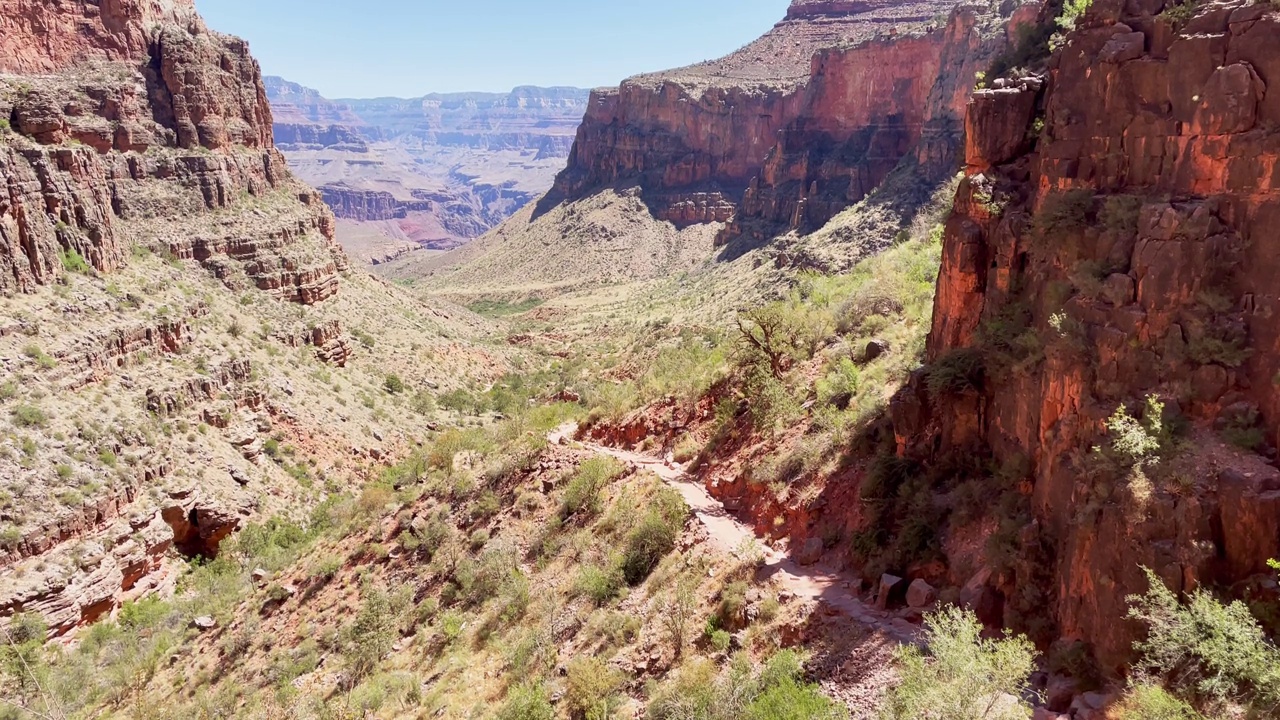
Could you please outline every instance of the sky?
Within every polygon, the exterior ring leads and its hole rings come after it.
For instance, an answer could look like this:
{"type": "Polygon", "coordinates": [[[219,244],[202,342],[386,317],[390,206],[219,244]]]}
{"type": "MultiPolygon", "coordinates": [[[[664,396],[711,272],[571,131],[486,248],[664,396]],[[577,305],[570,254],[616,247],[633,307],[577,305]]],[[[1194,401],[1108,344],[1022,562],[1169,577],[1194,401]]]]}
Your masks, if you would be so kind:
{"type": "Polygon", "coordinates": [[[486,91],[501,92],[522,85],[595,87],[613,85],[634,74],[677,67],[725,55],[761,35],[784,16],[790,0],[197,0],[197,6],[210,28],[246,38],[267,75],[277,75],[316,89],[328,98],[415,97],[432,92],[486,91]]]}

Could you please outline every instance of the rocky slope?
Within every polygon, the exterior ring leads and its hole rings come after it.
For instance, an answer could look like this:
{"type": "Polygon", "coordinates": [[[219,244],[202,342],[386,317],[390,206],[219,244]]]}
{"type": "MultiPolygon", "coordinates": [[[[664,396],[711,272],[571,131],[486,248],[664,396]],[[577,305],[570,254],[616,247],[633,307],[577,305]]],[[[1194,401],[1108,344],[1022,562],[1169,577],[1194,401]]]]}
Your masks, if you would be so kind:
{"type": "MultiPolygon", "coordinates": [[[[429,285],[472,287],[486,280],[472,268],[485,267],[484,273],[531,276],[552,284],[591,283],[613,273],[607,266],[582,272],[574,260],[627,230],[623,211],[582,238],[588,243],[556,242],[565,233],[561,216],[580,200],[596,206],[607,193],[637,194],[647,207],[652,235],[682,236],[675,231],[694,226],[710,227],[728,259],[789,233],[804,236],[882,187],[896,169],[901,177],[883,201],[893,218],[836,251],[781,261],[839,269],[866,250],[861,240],[886,244],[938,184],[958,168],[963,134],[963,107],[976,75],[1005,44],[1009,17],[984,6],[939,2],[795,3],[787,17],[762,38],[727,57],[685,68],[628,79],[619,88],[594,91],[565,169],[531,215],[513,218],[496,237],[458,255],[459,272],[439,274],[439,260],[399,262],[401,275],[436,273],[429,285]],[[520,257],[533,258],[551,271],[519,264],[520,257]],[[564,255],[563,262],[550,262],[543,247],[564,255]],[[471,260],[488,252],[489,260],[471,260]]],[[[656,254],[685,257],[684,240],[656,254]]],[[[690,268],[689,264],[656,268],[656,273],[690,268]]],[[[1013,24],[1026,20],[1025,8],[1013,24]]]]}
{"type": "Polygon", "coordinates": [[[993,620],[1009,620],[1037,596],[1064,638],[1085,640],[1108,671],[1129,659],[1137,629],[1125,621],[1125,596],[1147,588],[1140,566],[1150,567],[1175,591],[1211,585],[1256,602],[1274,602],[1275,585],[1265,561],[1280,554],[1280,473],[1275,466],[1279,405],[1273,233],[1279,212],[1280,47],[1280,14],[1272,4],[1227,1],[1188,6],[1096,0],[1062,50],[1051,58],[1046,85],[1021,83],[978,93],[968,111],[967,178],[960,189],[944,240],[944,258],[927,355],[935,367],[966,368],[959,383],[930,382],[924,370],[894,405],[894,426],[903,454],[934,460],[988,452],[996,462],[1026,468],[1014,491],[1026,495],[1033,512],[1019,532],[1023,554],[1010,570],[990,578],[993,620]],[[1172,459],[1133,467],[1135,456],[1123,457],[1117,408],[1180,437],[1172,459]],[[1147,396],[1163,401],[1163,417],[1155,417],[1147,396]],[[1010,338],[1043,337],[1042,349],[1010,338]]]}
{"type": "Polygon", "coordinates": [[[339,226],[338,239],[357,259],[379,262],[418,248],[450,249],[480,235],[547,190],[568,153],[574,131],[585,107],[587,92],[569,88],[519,88],[507,94],[469,93],[425,96],[421,98],[329,101],[315,91],[279,78],[268,78],[266,88],[276,114],[274,127],[277,140],[298,175],[319,189],[339,219],[349,221],[339,226]]]}
{"type": "Polygon", "coordinates": [[[503,359],[441,337],[465,338],[482,327],[474,316],[449,307],[423,308],[372,277],[349,271],[347,257],[333,240],[334,218],[315,191],[295,180],[272,142],[271,114],[257,64],[243,41],[208,30],[188,0],[157,2],[115,0],[98,4],[0,2],[0,307],[0,620],[20,610],[39,611],[58,634],[112,612],[122,600],[162,587],[174,577],[173,547],[188,555],[214,555],[222,539],[259,513],[298,512],[404,450],[424,419],[378,410],[385,373],[400,372],[409,384],[450,384],[496,371],[503,359]],[[408,365],[410,349],[440,358],[431,368],[408,365]]]}

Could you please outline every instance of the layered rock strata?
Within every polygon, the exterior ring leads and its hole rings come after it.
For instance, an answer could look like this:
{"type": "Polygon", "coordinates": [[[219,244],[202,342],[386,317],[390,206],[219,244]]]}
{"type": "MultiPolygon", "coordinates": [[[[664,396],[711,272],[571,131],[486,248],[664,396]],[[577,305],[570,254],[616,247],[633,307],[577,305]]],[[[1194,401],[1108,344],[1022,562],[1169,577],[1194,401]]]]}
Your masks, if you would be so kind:
{"type": "MultiPolygon", "coordinates": [[[[134,264],[151,263],[174,271],[207,272],[232,291],[266,293],[262,301],[315,305],[335,296],[348,260],[333,240],[334,218],[317,193],[294,179],[272,141],[272,117],[258,65],[243,41],[208,30],[189,0],[106,0],[89,3],[0,1],[0,295],[41,294],[27,307],[41,308],[65,289],[46,290],[74,273],[103,276],[105,296],[95,279],[90,293],[53,302],[56,326],[73,330],[52,336],[40,330],[41,317],[22,311],[24,298],[7,307],[1,337],[16,333],[34,340],[23,357],[0,357],[5,373],[64,394],[65,407],[76,405],[75,393],[94,383],[103,391],[103,415],[111,399],[136,396],[156,418],[186,412],[213,428],[244,429],[261,452],[264,400],[248,360],[230,359],[206,366],[204,357],[193,359],[192,376],[175,384],[131,371],[149,362],[175,369],[209,316],[208,297],[154,307],[142,295],[166,287],[158,277],[116,287],[117,276],[138,277],[134,264]],[[46,356],[34,339],[56,344],[46,356]],[[76,324],[82,314],[105,324],[76,324]]],[[[26,503],[62,492],[51,508],[21,506],[6,491],[0,547],[0,622],[19,610],[39,612],[57,635],[112,612],[121,602],[160,588],[177,576],[171,548],[189,556],[214,557],[220,543],[254,511],[262,494],[243,490],[252,478],[236,464],[193,483],[171,469],[175,449],[139,425],[97,437],[97,423],[75,422],[81,437],[94,437],[101,466],[91,481],[76,486],[76,469],[67,464],[65,490],[39,464],[66,447],[60,434],[41,436],[49,417],[39,416],[25,426],[28,461],[2,468],[7,489],[28,480],[26,503]]],[[[351,353],[338,326],[321,322],[309,336],[321,358],[340,365],[351,353]]],[[[193,433],[185,452],[197,452],[193,433]]]]}
{"type": "Polygon", "coordinates": [[[632,78],[616,89],[595,91],[566,168],[543,206],[621,184],[638,183],[657,218],[683,224],[733,221],[721,241],[738,236],[747,222],[764,221],[770,234],[785,228],[812,230],[865,196],[906,158],[918,156],[928,181],[954,171],[962,138],[964,102],[975,75],[1004,43],[1000,23],[984,9],[942,1],[917,3],[863,2],[795,2],[786,19],[761,39],[727,58],[683,69],[632,78]]]}
{"type": "Polygon", "coordinates": [[[1246,597],[1274,582],[1266,561],[1280,554],[1280,472],[1275,465],[1280,428],[1280,309],[1275,287],[1277,253],[1272,229],[1280,218],[1280,14],[1273,5],[1230,0],[1197,6],[1189,18],[1163,11],[1174,5],[1096,0],[1063,49],[1052,57],[1047,78],[979,92],[968,107],[967,177],[948,222],[928,357],[933,366],[969,368],[964,386],[945,393],[923,370],[894,404],[894,424],[902,454],[935,459],[990,454],[997,465],[1028,468],[1018,490],[1031,502],[1032,518],[1019,534],[1022,559],[987,582],[996,620],[1013,621],[1024,597],[1042,597],[1041,609],[1064,637],[1087,642],[1106,670],[1128,661],[1140,629],[1125,620],[1126,595],[1146,591],[1145,565],[1176,592],[1207,586],[1246,597]],[[1163,402],[1163,417],[1143,419],[1148,427],[1185,428],[1175,455],[1139,473],[1111,468],[1095,447],[1110,448],[1116,433],[1107,424],[1120,407],[1141,418],[1149,396],[1163,402]],[[1010,327],[1043,349],[1010,351],[1010,327]],[[1028,549],[1043,551],[1033,564],[1028,549]]]}

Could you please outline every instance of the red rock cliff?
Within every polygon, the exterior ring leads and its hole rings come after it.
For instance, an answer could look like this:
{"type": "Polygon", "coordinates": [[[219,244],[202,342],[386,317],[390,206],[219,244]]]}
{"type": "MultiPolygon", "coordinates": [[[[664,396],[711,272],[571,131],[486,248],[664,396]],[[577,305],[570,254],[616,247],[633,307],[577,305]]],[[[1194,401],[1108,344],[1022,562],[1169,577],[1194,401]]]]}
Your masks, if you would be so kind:
{"type": "Polygon", "coordinates": [[[31,3],[3,0],[0,8],[0,98],[0,180],[0,293],[24,292],[55,280],[63,270],[59,254],[75,250],[100,272],[110,272],[126,263],[133,243],[201,260],[231,286],[255,285],[290,300],[313,303],[334,293],[345,259],[332,241],[332,217],[311,190],[295,182],[272,143],[272,119],[258,65],[242,40],[208,31],[189,0],[105,0],[101,3],[59,2],[31,3]],[[272,200],[283,212],[253,228],[236,228],[231,238],[226,227],[200,221],[204,214],[231,206],[245,195],[272,200]],[[302,249],[315,244],[319,254],[302,249]]]}
{"type": "Polygon", "coordinates": [[[976,9],[957,10],[946,24],[937,21],[952,12],[955,2],[806,2],[796,0],[787,18],[761,39],[726,58],[688,68],[630,79],[615,90],[596,90],[565,169],[547,202],[579,197],[616,184],[639,183],[655,215],[681,224],[761,217],[773,225],[817,225],[867,194],[905,157],[917,151],[926,135],[942,135],[946,148],[927,151],[948,171],[952,170],[959,146],[963,101],[976,69],[985,66],[1000,42],[983,41],[976,9]]]}
{"type": "Polygon", "coordinates": [[[1127,595],[1147,589],[1140,565],[1152,568],[1175,591],[1209,585],[1246,597],[1265,584],[1266,559],[1280,555],[1280,471],[1274,467],[1280,422],[1280,309],[1274,281],[1280,271],[1274,229],[1280,221],[1280,14],[1273,5],[1230,0],[1198,6],[1192,18],[1179,23],[1162,2],[1097,1],[1063,50],[1050,59],[1048,79],[980,92],[968,106],[967,177],[946,228],[943,263],[928,354],[933,367],[955,367],[975,350],[983,357],[983,372],[948,392],[923,373],[894,403],[895,428],[903,453],[939,458],[991,453],[998,464],[1025,457],[1031,466],[1021,491],[1030,499],[1033,517],[1019,536],[1024,559],[990,582],[1005,606],[1006,622],[1026,597],[1039,598],[1063,636],[1088,642],[1106,669],[1124,663],[1139,630],[1124,620],[1127,595]],[[1100,466],[1095,448],[1110,443],[1105,421],[1124,405],[1136,416],[1151,394],[1163,400],[1165,425],[1186,425],[1182,447],[1144,480],[1100,466]],[[1032,546],[1048,548],[1043,578],[1026,553],[1032,546]],[[1254,452],[1223,442],[1234,436],[1254,452]]]}

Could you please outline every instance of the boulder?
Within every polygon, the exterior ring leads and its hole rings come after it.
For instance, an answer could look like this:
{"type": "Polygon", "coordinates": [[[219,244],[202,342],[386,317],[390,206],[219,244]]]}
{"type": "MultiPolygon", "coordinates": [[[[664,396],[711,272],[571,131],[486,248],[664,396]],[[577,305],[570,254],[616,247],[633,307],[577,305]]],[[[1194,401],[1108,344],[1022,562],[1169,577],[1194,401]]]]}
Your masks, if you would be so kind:
{"type": "Polygon", "coordinates": [[[811,538],[804,542],[795,556],[796,562],[802,565],[815,565],[819,560],[823,551],[823,544],[821,538],[811,538]]]}
{"type": "Polygon", "coordinates": [[[876,607],[881,610],[885,610],[895,598],[904,581],[903,578],[886,573],[882,576],[877,594],[876,607]]]}
{"type": "Polygon", "coordinates": [[[203,632],[211,630],[216,627],[216,622],[214,618],[210,616],[198,616],[192,620],[192,627],[193,627],[203,632]]]}
{"type": "Polygon", "coordinates": [[[1079,691],[1078,682],[1072,677],[1059,674],[1054,674],[1049,677],[1044,694],[1045,704],[1048,709],[1055,712],[1064,712],[1070,708],[1073,699],[1079,691]]]}
{"type": "Polygon", "coordinates": [[[917,579],[909,585],[906,595],[906,600],[909,607],[918,609],[927,607],[935,602],[937,598],[937,593],[934,587],[922,579],[917,579]]]}

